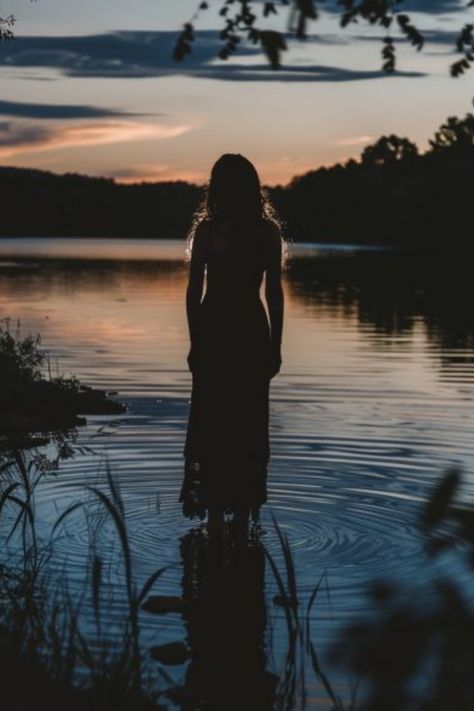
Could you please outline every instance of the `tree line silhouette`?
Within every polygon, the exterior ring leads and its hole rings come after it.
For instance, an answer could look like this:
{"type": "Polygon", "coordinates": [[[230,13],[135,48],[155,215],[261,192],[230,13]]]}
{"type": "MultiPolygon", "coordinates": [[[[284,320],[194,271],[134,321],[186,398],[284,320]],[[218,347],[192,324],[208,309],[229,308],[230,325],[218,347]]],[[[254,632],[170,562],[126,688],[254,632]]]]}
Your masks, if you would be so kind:
{"type": "MultiPolygon", "coordinates": [[[[450,117],[434,135],[427,152],[420,154],[416,145],[408,139],[392,135],[382,137],[363,151],[359,161],[353,160],[327,168],[323,167],[294,178],[286,185],[269,188],[270,196],[284,219],[287,236],[294,241],[327,242],[411,246],[471,245],[472,239],[471,187],[474,177],[474,114],[467,114],[464,118],[450,117]]],[[[75,174],[58,175],[43,171],[5,167],[0,169],[0,194],[7,209],[3,211],[0,229],[0,236],[71,236],[183,238],[202,194],[203,187],[181,181],[124,185],[107,178],[92,178],[75,174]]]]}
{"type": "Polygon", "coordinates": [[[393,135],[381,137],[375,144],[366,147],[362,153],[360,161],[350,160],[346,163],[316,170],[295,178],[286,186],[274,190],[275,200],[289,226],[290,237],[303,241],[342,242],[369,244],[392,244],[408,246],[472,244],[472,216],[469,193],[474,175],[474,116],[468,113],[465,118],[450,117],[434,135],[427,152],[420,154],[416,145],[407,139],[393,135]]]}

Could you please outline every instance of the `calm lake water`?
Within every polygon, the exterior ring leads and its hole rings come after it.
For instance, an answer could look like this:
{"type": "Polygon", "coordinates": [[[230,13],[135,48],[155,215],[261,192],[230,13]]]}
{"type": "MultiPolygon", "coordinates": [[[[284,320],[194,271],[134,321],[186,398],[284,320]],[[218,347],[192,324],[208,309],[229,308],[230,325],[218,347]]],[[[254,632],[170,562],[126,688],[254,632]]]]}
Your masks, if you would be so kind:
{"type": "MultiPolygon", "coordinates": [[[[356,620],[370,609],[367,584],[382,577],[421,586],[433,575],[464,574],[454,555],[446,555],[436,563],[425,562],[424,540],[418,528],[420,509],[444,469],[458,463],[464,470],[463,497],[474,497],[474,312],[472,308],[472,256],[446,252],[429,254],[295,245],[285,277],[286,313],[282,371],[271,387],[271,458],[268,505],[263,515],[264,543],[281,565],[281,551],[269,516],[273,513],[291,541],[303,603],[323,573],[327,573],[327,585],[314,604],[313,622],[321,652],[337,682],[344,687],[344,672],[332,669],[325,653],[345,623],[356,620]]],[[[23,332],[41,333],[43,346],[57,359],[60,372],[77,375],[84,383],[116,391],[129,410],[116,418],[89,417],[76,442],[94,449],[62,463],[58,474],[46,476],[37,492],[37,510],[44,536],[60,511],[83,494],[84,484],[101,482],[106,459],[119,479],[126,505],[138,579],[142,579],[164,564],[171,566],[157,585],[156,592],[180,596],[183,577],[179,541],[192,525],[183,519],[177,499],[181,482],[183,449],[191,381],[185,364],[188,346],[184,301],[187,274],[182,244],[167,241],[0,239],[0,317],[20,318],[23,332]]],[[[88,550],[88,522],[79,512],[56,543],[53,561],[59,570],[66,560],[72,583],[79,589],[84,580],[88,550]]],[[[179,615],[153,616],[142,613],[144,645],[184,638],[189,634],[179,615]]],[[[264,592],[276,650],[283,647],[282,611],[271,603],[276,587],[267,568],[264,592]]],[[[310,706],[324,708],[322,688],[315,680],[310,691],[310,706]]],[[[110,620],[121,615],[120,600],[110,603],[110,620]]],[[[106,536],[106,545],[116,546],[112,529],[106,536]]],[[[171,672],[178,682],[182,667],[171,672]]]]}

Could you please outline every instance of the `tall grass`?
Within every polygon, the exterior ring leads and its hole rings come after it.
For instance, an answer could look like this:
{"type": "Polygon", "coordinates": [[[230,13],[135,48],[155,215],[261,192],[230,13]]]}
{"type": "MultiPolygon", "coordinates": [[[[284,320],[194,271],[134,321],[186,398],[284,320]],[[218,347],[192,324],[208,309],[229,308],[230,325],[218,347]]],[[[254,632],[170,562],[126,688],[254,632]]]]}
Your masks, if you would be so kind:
{"type": "MultiPolygon", "coordinates": [[[[124,582],[128,607],[124,627],[124,634],[120,652],[113,675],[122,680],[124,694],[135,693],[141,691],[140,629],[138,619],[140,607],[156,582],[166,569],[162,567],[149,576],[140,589],[137,588],[134,577],[132,554],[126,520],[124,503],[118,483],[114,478],[107,462],[106,469],[107,492],[91,485],[86,488],[98,501],[115,527],[120,545],[124,570],[124,582]]],[[[101,633],[100,593],[103,564],[102,558],[96,553],[92,556],[91,576],[92,598],[97,630],[101,633]]],[[[58,518],[53,528],[53,534],[74,511],[86,505],[82,502],[76,502],[67,508],[58,518]]]]}
{"type": "Polygon", "coordinates": [[[284,610],[288,643],[283,673],[281,674],[277,701],[279,711],[293,711],[298,708],[304,710],[307,706],[307,688],[306,677],[308,665],[321,682],[334,711],[352,711],[352,706],[345,707],[321,665],[312,636],[311,625],[311,612],[323,582],[327,577],[327,573],[323,571],[310,596],[302,613],[301,597],[298,588],[295,563],[288,537],[273,516],[273,524],[279,543],[283,559],[283,570],[279,568],[275,559],[267,549],[264,550],[279,592],[274,601],[284,610]]]}
{"type": "Polygon", "coordinates": [[[4,488],[0,495],[0,519],[3,524],[10,507],[9,530],[6,537],[7,544],[17,535],[20,552],[9,565],[0,564],[0,595],[4,614],[0,616],[0,635],[6,636],[18,655],[27,660],[35,659],[53,678],[58,678],[72,686],[79,682],[86,687],[116,699],[122,707],[139,708],[148,700],[142,685],[139,614],[140,606],[166,568],[155,571],[139,589],[134,578],[134,568],[123,500],[119,487],[107,465],[105,490],[92,486],[85,489],[98,503],[106,517],[114,526],[120,546],[120,553],[123,565],[127,607],[120,640],[109,640],[103,624],[102,596],[104,560],[97,550],[91,525],[90,551],[87,580],[81,592],[72,594],[67,581],[67,565],[61,575],[52,575],[48,564],[59,531],[74,512],[82,508],[86,513],[91,500],[74,502],[57,518],[47,542],[38,541],[33,495],[43,474],[35,470],[34,458],[28,463],[24,453],[17,452],[2,467],[4,488]],[[91,602],[96,630],[93,640],[83,632],[80,620],[86,601],[91,602]]]}

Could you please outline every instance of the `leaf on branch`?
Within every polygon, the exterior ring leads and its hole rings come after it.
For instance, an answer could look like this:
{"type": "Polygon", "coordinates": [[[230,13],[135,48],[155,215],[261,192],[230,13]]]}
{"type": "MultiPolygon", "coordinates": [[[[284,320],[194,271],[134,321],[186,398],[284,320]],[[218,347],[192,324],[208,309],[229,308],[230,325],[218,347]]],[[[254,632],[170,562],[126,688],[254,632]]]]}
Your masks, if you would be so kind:
{"type": "Polygon", "coordinates": [[[256,15],[249,11],[246,11],[242,16],[242,20],[246,26],[252,26],[257,18],[256,19],[256,15]]]}
{"type": "Polygon", "coordinates": [[[177,61],[183,61],[187,55],[192,52],[192,44],[194,40],[194,26],[190,23],[186,23],[182,31],[177,40],[173,54],[174,59],[177,61]]]}
{"type": "Polygon", "coordinates": [[[410,19],[407,15],[403,14],[399,14],[396,16],[400,28],[412,45],[416,47],[417,51],[419,51],[423,48],[424,42],[424,38],[414,25],[411,24],[410,19]]]}
{"type": "Polygon", "coordinates": [[[15,17],[12,15],[4,18],[0,16],[0,41],[10,41],[16,38],[12,29],[16,21],[15,17]]]}
{"type": "Polygon", "coordinates": [[[353,21],[356,21],[354,14],[355,13],[347,12],[341,16],[340,24],[343,29],[353,21]]]}
{"type": "Polygon", "coordinates": [[[234,27],[234,23],[230,20],[229,19],[225,22],[227,22],[226,27],[221,31],[219,35],[220,39],[224,40],[228,39],[234,27]]]}
{"type": "Polygon", "coordinates": [[[296,34],[297,38],[302,39],[306,38],[307,20],[316,20],[318,17],[317,9],[313,0],[299,0],[295,3],[296,7],[296,28],[293,30],[296,34]]]}
{"type": "Polygon", "coordinates": [[[257,44],[260,40],[260,32],[256,29],[251,27],[248,33],[248,38],[253,44],[257,44]]]}
{"type": "Polygon", "coordinates": [[[471,66],[471,62],[474,61],[474,56],[469,55],[453,63],[450,68],[450,73],[452,77],[457,78],[465,73],[471,66]]]}
{"type": "Polygon", "coordinates": [[[271,14],[277,14],[277,10],[275,6],[274,2],[265,2],[264,5],[263,13],[264,17],[268,17],[271,14]]]}
{"type": "Polygon", "coordinates": [[[396,67],[396,51],[395,46],[393,41],[390,37],[386,37],[383,41],[383,47],[381,52],[383,61],[382,68],[384,72],[390,73],[394,72],[396,67]]]}
{"type": "Polygon", "coordinates": [[[473,24],[466,24],[461,31],[456,41],[456,47],[458,52],[464,52],[466,49],[466,47],[471,50],[473,42],[473,24]]]}
{"type": "Polygon", "coordinates": [[[11,30],[5,29],[4,29],[0,27],[0,41],[10,41],[15,39],[15,35],[14,34],[11,30]]]}
{"type": "Polygon", "coordinates": [[[280,32],[267,30],[259,32],[259,38],[263,49],[273,69],[278,69],[281,65],[281,52],[287,49],[287,45],[283,36],[280,32]]]}

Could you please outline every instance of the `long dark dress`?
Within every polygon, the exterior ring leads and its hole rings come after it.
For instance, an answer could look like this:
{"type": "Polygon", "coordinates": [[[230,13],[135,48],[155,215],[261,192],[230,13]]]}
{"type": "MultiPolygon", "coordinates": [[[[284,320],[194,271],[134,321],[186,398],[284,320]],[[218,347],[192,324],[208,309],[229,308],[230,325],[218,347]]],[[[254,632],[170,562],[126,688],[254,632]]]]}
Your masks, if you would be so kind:
{"type": "Polygon", "coordinates": [[[254,518],[267,497],[266,481],[269,456],[269,387],[270,331],[267,315],[259,294],[270,251],[267,226],[263,223],[256,228],[239,231],[218,232],[218,226],[210,222],[206,250],[206,293],[200,306],[198,338],[193,347],[195,354],[192,394],[185,449],[185,475],[180,497],[185,516],[203,518],[209,507],[231,513],[242,507],[250,507],[254,518]]]}

